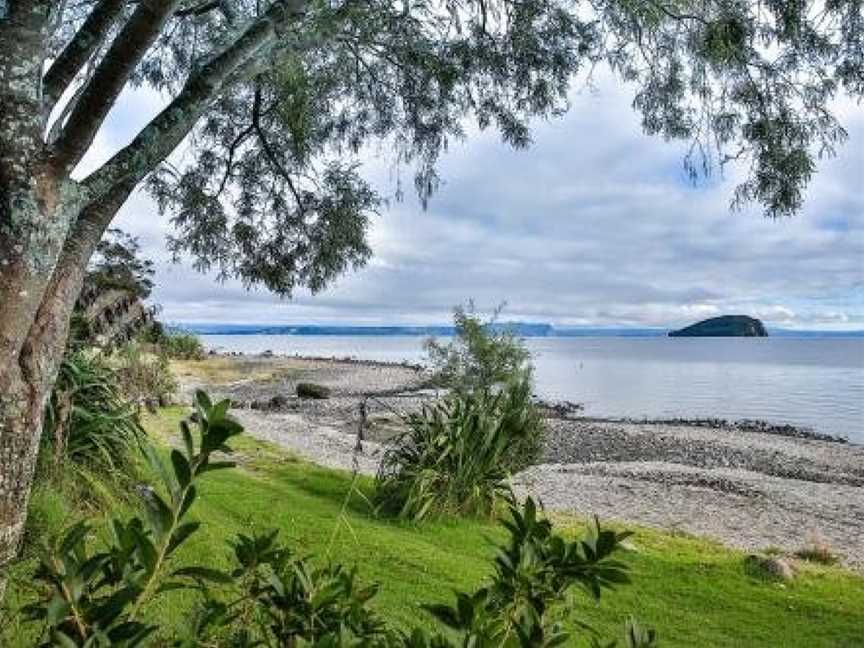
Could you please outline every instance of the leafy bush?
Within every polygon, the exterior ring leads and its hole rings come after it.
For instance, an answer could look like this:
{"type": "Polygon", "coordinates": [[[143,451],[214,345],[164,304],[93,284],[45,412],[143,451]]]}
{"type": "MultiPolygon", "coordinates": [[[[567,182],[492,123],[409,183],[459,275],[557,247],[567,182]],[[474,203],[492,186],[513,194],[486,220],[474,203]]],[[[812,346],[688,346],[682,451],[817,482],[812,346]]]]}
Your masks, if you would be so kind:
{"type": "Polygon", "coordinates": [[[169,358],[185,360],[199,360],[203,358],[205,354],[203,346],[199,338],[195,334],[184,332],[170,332],[159,341],[159,345],[169,358]]]}
{"type": "MultiPolygon", "coordinates": [[[[561,645],[569,640],[569,636],[560,625],[551,619],[552,606],[565,603],[567,592],[576,584],[598,601],[603,590],[629,582],[625,565],[614,558],[629,534],[601,529],[596,519],[583,538],[570,542],[554,534],[550,521],[538,517],[535,503],[529,498],[521,509],[514,505],[510,510],[510,519],[502,523],[510,534],[509,542],[498,550],[494,563],[494,573],[489,585],[472,593],[458,593],[455,606],[435,605],[426,607],[436,618],[462,635],[464,646],[550,646],[561,645]]],[[[641,637],[641,630],[633,633],[631,645],[648,646],[648,637],[641,637]]]]}
{"type": "Polygon", "coordinates": [[[381,510],[409,519],[418,520],[441,514],[491,515],[500,501],[510,499],[511,495],[507,480],[512,469],[521,463],[520,453],[533,445],[539,418],[533,408],[524,407],[524,383],[519,383],[497,393],[485,391],[451,394],[441,402],[423,406],[421,413],[407,416],[408,430],[394,440],[382,459],[376,481],[376,499],[381,510]]]}
{"type": "Polygon", "coordinates": [[[276,531],[252,536],[241,535],[231,544],[236,567],[229,573],[234,586],[229,593],[230,604],[209,595],[202,604],[191,633],[194,638],[188,645],[197,646],[208,641],[215,645],[247,646],[356,645],[341,639],[349,639],[359,645],[373,645],[387,637],[387,627],[367,605],[377,592],[377,586],[360,586],[355,570],[347,570],[340,565],[313,566],[309,561],[295,557],[290,550],[278,542],[276,531]]]}
{"type": "Polygon", "coordinates": [[[130,342],[119,349],[113,356],[115,371],[119,385],[124,394],[134,403],[163,402],[170,400],[179,387],[171,371],[167,354],[158,347],[155,347],[155,352],[148,352],[138,342],[130,342]]]}
{"type": "Polygon", "coordinates": [[[204,581],[226,581],[228,576],[202,566],[187,566],[168,571],[178,548],[198,529],[200,523],[184,521],[197,496],[196,481],[202,473],[234,465],[228,462],[211,462],[211,455],[218,450],[230,452],[225,442],[243,430],[240,425],[227,416],[228,400],[214,406],[202,391],[195,395],[200,442],[197,451],[188,423],[181,423],[183,450],[172,450],[170,470],[151,446],[147,453],[148,462],[162,480],[161,492],[149,488],[142,491],[143,516],[124,521],[115,518],[111,525],[112,539],[105,551],[94,552],[88,541],[92,528],[80,521],[44,550],[36,578],[44,587],[43,599],[25,608],[26,615],[44,624],[43,646],[139,646],[159,628],[156,624],[141,620],[141,611],[151,599],[173,589],[195,586],[204,581]]]}
{"type": "Polygon", "coordinates": [[[433,381],[449,390],[451,394],[461,397],[476,393],[505,394],[497,403],[499,407],[497,415],[506,421],[502,426],[509,429],[518,422],[526,427],[510,437],[515,445],[506,450],[504,467],[508,470],[517,471],[535,463],[540,454],[544,425],[533,398],[533,368],[530,362],[530,354],[522,341],[514,335],[511,329],[496,322],[503,307],[498,308],[490,319],[484,322],[477,316],[473,303],[469,302],[467,307],[457,307],[454,312],[455,338],[449,345],[443,345],[432,338],[425,343],[434,376],[433,381]]]}
{"type": "Polygon", "coordinates": [[[530,355],[524,344],[508,327],[498,324],[497,319],[504,306],[499,307],[488,321],[483,322],[477,314],[473,302],[469,302],[467,306],[458,306],[454,310],[455,339],[446,346],[433,338],[426,341],[425,346],[436,383],[451,390],[464,392],[490,389],[515,379],[531,382],[532,374],[530,355]]]}
{"type": "MultiPolygon", "coordinates": [[[[331,564],[317,567],[277,542],[275,532],[252,536],[240,535],[231,543],[236,567],[227,574],[204,565],[175,565],[177,551],[200,527],[186,518],[196,499],[198,477],[206,472],[234,465],[212,461],[213,452],[230,452],[227,442],[243,428],[227,415],[228,400],[215,404],[200,390],[196,395],[197,448],[188,422],[181,422],[182,449],[171,450],[169,465],[150,447],[146,458],[162,482],[159,489],[141,488],[142,516],[112,520],[108,545],[98,550],[91,539],[93,529],[83,521],[44,547],[36,581],[43,591],[39,600],[23,609],[28,617],[42,623],[42,647],[136,647],[148,642],[168,646],[167,637],[159,637],[158,620],[146,617],[148,603],[172,590],[185,589],[201,592],[202,600],[188,637],[173,643],[187,648],[222,645],[239,647],[312,645],[322,647],[438,648],[510,646],[524,648],[559,645],[569,637],[554,620],[570,589],[577,584],[595,598],[614,585],[627,582],[624,566],[614,558],[627,534],[603,530],[596,523],[581,540],[567,541],[553,534],[552,524],[538,517],[535,503],[530,499],[520,508],[514,505],[505,524],[510,541],[498,551],[491,583],[473,593],[458,595],[456,606],[431,605],[425,608],[452,629],[450,633],[402,632],[388,628],[369,606],[377,588],[360,585],[355,571],[331,564]]],[[[653,647],[653,634],[630,621],[626,629],[629,648],[653,647]]]]}
{"type": "Polygon", "coordinates": [[[55,464],[65,458],[80,463],[97,464],[110,470],[122,470],[129,464],[132,450],[136,448],[144,433],[139,423],[134,406],[124,398],[113,370],[102,358],[84,351],[78,351],[66,356],[61,365],[55,386],[46,409],[42,439],[50,446],[55,464]]]}

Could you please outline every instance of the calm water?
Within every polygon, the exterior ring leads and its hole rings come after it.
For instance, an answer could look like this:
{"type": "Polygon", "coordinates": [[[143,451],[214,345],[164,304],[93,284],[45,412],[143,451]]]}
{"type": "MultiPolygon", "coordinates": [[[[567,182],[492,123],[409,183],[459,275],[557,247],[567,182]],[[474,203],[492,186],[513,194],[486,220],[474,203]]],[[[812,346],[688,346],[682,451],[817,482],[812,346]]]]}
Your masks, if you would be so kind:
{"type": "MultiPolygon", "coordinates": [[[[535,362],[538,394],[544,398],[584,402],[587,414],[599,416],[756,418],[802,425],[864,443],[864,338],[837,339],[769,338],[593,338],[528,338],[527,343],[535,362]]],[[[269,349],[276,353],[381,360],[423,362],[422,337],[247,335],[202,335],[207,348],[252,353],[269,349]]]]}

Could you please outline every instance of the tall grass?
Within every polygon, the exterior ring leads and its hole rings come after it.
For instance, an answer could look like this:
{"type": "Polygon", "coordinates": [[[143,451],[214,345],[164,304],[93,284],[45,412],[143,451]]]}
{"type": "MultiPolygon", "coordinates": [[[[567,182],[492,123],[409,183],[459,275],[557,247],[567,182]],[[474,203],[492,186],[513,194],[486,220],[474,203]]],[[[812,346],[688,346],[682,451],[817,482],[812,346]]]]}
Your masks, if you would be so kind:
{"type": "Polygon", "coordinates": [[[54,464],[66,459],[76,463],[99,467],[109,471],[123,470],[131,461],[131,455],[144,433],[137,416],[135,408],[124,396],[114,372],[104,359],[84,351],[77,351],[66,357],[61,366],[57,380],[46,410],[43,432],[43,441],[50,446],[54,464]]]}
{"type": "Polygon", "coordinates": [[[524,449],[534,446],[535,423],[533,410],[526,410],[512,389],[525,389],[521,384],[498,392],[482,391],[452,394],[439,403],[424,406],[420,414],[408,416],[409,429],[395,440],[383,457],[377,477],[376,501],[381,511],[416,521],[441,515],[491,516],[498,504],[512,499],[508,478],[513,468],[521,465],[524,449]]]}

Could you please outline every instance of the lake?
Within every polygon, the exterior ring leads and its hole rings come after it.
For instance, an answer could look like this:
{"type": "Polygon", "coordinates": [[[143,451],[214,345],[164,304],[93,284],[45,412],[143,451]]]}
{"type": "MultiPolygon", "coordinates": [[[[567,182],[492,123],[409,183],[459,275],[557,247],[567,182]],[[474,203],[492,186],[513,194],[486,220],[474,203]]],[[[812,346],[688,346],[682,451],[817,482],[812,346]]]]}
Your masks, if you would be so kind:
{"type": "MultiPolygon", "coordinates": [[[[716,417],[730,419],[750,418],[805,426],[864,444],[864,338],[705,338],[545,337],[525,339],[536,368],[537,394],[543,398],[584,403],[586,415],[618,417],[716,417]]],[[[387,361],[423,362],[422,337],[415,336],[201,335],[207,349],[258,353],[268,349],[278,354],[341,357],[387,361]]]]}

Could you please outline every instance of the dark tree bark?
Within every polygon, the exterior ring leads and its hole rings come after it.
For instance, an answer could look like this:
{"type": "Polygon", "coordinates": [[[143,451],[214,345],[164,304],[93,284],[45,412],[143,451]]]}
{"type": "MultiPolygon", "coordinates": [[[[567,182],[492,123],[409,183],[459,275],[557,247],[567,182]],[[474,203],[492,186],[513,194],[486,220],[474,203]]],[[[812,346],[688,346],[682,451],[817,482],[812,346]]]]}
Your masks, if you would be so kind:
{"type": "Polygon", "coordinates": [[[5,585],[3,570],[16,555],[22,536],[42,425],[43,409],[54,382],[64,350],[71,313],[80,292],[88,264],[105,229],[138,183],[173,151],[216,97],[233,83],[253,75],[265,61],[279,21],[296,18],[301,2],[273,5],[273,9],[238,34],[235,40],[192,75],[177,96],[133,141],[99,169],[81,181],[72,180],[69,173],[86,152],[108,112],[140,60],[154,42],[180,1],[146,0],[140,2],[82,90],[55,142],[47,142],[44,133],[48,116],[61,94],[68,89],[121,14],[123,3],[105,0],[96,3],[90,16],[43,77],[54,8],[63,3],[11,0],[0,20],[0,599],[5,585]]]}

